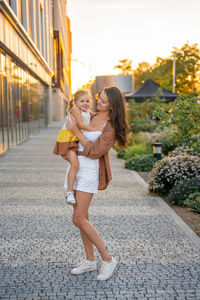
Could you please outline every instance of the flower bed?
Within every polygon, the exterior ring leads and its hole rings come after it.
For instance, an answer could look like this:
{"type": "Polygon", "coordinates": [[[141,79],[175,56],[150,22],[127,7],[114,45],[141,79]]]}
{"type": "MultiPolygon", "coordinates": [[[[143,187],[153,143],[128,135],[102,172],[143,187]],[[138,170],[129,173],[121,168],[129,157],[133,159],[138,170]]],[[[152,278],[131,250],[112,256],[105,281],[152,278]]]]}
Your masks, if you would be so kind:
{"type": "Polygon", "coordinates": [[[164,194],[168,193],[173,186],[178,183],[189,178],[200,176],[200,157],[196,156],[191,156],[187,154],[181,154],[174,157],[166,157],[157,163],[154,167],[151,172],[150,177],[149,187],[150,191],[155,192],[159,194],[164,194]]]}
{"type": "Polygon", "coordinates": [[[200,177],[197,177],[182,181],[177,184],[170,190],[169,195],[169,200],[170,200],[172,204],[183,205],[185,200],[189,197],[190,194],[194,194],[196,192],[200,192],[200,177]]]}

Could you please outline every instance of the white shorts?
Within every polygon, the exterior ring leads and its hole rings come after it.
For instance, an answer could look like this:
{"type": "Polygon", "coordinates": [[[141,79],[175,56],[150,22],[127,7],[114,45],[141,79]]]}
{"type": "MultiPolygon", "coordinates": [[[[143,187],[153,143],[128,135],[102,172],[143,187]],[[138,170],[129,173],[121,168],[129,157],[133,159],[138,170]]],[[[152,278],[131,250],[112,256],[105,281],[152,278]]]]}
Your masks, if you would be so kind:
{"type": "MultiPolygon", "coordinates": [[[[99,178],[99,159],[91,159],[89,158],[84,156],[78,155],[79,164],[79,168],[77,173],[76,176],[73,187],[73,190],[77,190],[89,193],[96,193],[98,192],[99,178]]],[[[68,186],[67,181],[68,173],[70,168],[70,164],[68,164],[68,165],[65,178],[64,187],[66,190],[68,186]]]]}

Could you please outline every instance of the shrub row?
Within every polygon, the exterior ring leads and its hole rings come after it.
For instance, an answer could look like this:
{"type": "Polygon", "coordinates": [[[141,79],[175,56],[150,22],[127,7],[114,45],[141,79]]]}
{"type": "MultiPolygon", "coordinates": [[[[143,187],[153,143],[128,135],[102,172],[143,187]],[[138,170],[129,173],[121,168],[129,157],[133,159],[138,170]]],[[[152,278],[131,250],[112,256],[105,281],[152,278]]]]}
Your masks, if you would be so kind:
{"type": "Polygon", "coordinates": [[[140,155],[142,156],[134,157],[130,159],[125,162],[125,168],[126,168],[137,171],[144,171],[148,172],[152,170],[153,166],[156,164],[157,160],[156,158],[151,155],[140,155]]]}

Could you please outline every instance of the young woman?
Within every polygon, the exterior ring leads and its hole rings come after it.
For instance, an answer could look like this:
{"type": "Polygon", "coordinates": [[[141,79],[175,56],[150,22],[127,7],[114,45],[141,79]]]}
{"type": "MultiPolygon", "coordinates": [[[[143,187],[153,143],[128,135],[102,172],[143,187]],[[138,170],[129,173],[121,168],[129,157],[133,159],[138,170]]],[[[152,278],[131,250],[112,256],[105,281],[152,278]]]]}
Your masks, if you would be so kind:
{"type": "MultiPolygon", "coordinates": [[[[98,130],[93,132],[85,131],[82,134],[77,126],[74,122],[67,121],[66,126],[72,133],[76,135],[79,141],[78,153],[79,165],[79,169],[76,176],[73,188],[75,192],[75,196],[77,204],[74,208],[73,221],[74,225],[78,227],[82,238],[86,255],[86,260],[76,268],[71,270],[71,274],[78,274],[90,271],[96,270],[96,263],[94,256],[93,245],[95,245],[101,255],[103,263],[100,273],[97,277],[97,280],[106,280],[111,277],[117,264],[116,260],[108,251],[96,228],[90,223],[88,211],[94,193],[96,193],[98,189],[102,190],[106,188],[110,180],[112,179],[108,153],[109,149],[117,142],[119,146],[126,146],[127,140],[127,134],[128,128],[127,124],[124,97],[121,91],[116,87],[111,87],[109,88],[105,88],[98,98],[97,108],[99,112],[91,118],[91,122],[90,125],[94,125],[98,130]]],[[[67,169],[66,178],[67,182],[67,178],[68,170],[67,169]]]]}

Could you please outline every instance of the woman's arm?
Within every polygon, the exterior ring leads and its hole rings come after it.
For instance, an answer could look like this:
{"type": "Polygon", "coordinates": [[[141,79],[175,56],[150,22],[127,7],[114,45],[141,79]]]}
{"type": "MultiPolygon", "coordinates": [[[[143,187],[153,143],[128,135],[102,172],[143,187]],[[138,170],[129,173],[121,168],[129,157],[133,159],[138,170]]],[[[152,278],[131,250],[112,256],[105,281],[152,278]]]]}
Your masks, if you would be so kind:
{"type": "Polygon", "coordinates": [[[67,121],[66,123],[67,127],[72,133],[76,135],[78,139],[83,146],[85,150],[80,154],[94,159],[95,159],[99,158],[109,151],[110,148],[114,145],[115,139],[115,130],[111,125],[109,120],[104,128],[102,133],[98,139],[93,143],[87,141],[87,140],[82,134],[77,126],[74,122],[71,122],[67,121]]]}
{"type": "Polygon", "coordinates": [[[93,126],[84,124],[82,118],[81,113],[78,107],[74,107],[71,113],[71,114],[74,118],[75,119],[77,124],[80,129],[83,129],[89,131],[93,131],[96,129],[93,126]]]}

